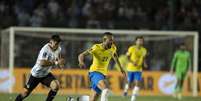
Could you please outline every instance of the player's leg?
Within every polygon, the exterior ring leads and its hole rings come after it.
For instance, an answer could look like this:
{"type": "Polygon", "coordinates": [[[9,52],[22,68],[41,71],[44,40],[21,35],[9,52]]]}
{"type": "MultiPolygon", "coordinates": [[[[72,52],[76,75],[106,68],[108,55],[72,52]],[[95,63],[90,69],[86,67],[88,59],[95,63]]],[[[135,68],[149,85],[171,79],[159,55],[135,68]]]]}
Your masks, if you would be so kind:
{"type": "Polygon", "coordinates": [[[178,88],[177,92],[177,96],[179,100],[182,99],[182,94],[183,84],[186,76],[186,72],[181,72],[181,74],[179,75],[181,75],[179,79],[178,77],[178,82],[179,80],[178,85],[178,87],[177,90],[178,88]]]}
{"type": "Polygon", "coordinates": [[[182,82],[181,78],[178,78],[177,80],[176,89],[175,93],[177,98],[180,99],[181,97],[181,82],[182,82]]]}
{"type": "Polygon", "coordinates": [[[45,85],[51,89],[48,94],[48,95],[46,99],[46,101],[52,101],[56,95],[59,89],[60,85],[59,81],[50,73],[45,77],[44,77],[41,83],[45,85]]]}
{"type": "Polygon", "coordinates": [[[91,88],[90,101],[97,101],[99,97],[100,94],[99,94],[95,91],[92,89],[91,88]]]}
{"type": "Polygon", "coordinates": [[[108,86],[105,80],[100,80],[98,83],[98,88],[100,88],[102,90],[101,95],[101,101],[107,101],[108,100],[108,96],[109,92],[108,86]]]}
{"type": "Polygon", "coordinates": [[[175,88],[173,97],[175,97],[179,99],[181,99],[181,95],[182,97],[181,92],[183,84],[183,80],[185,80],[181,78],[185,78],[185,76],[181,74],[183,73],[181,71],[177,71],[176,70],[175,75],[177,79],[177,82],[175,88]]]}
{"type": "Polygon", "coordinates": [[[102,73],[96,72],[91,72],[89,75],[91,83],[91,88],[95,91],[96,91],[97,94],[101,94],[101,101],[107,101],[108,92],[109,90],[105,81],[105,77],[102,73]]]}
{"type": "Polygon", "coordinates": [[[177,83],[176,86],[175,93],[178,93],[180,91],[180,87],[181,83],[182,73],[178,72],[176,72],[177,83]]]}
{"type": "Polygon", "coordinates": [[[128,95],[128,91],[130,84],[131,83],[126,83],[124,89],[123,96],[127,96],[128,95]]]}
{"type": "Polygon", "coordinates": [[[90,72],[89,75],[90,82],[91,84],[91,90],[92,88],[91,92],[92,90],[90,97],[90,101],[97,101],[98,98],[101,93],[102,92],[100,88],[98,88],[98,85],[97,87],[99,81],[102,79],[103,79],[105,78],[101,75],[99,74],[101,73],[95,72],[90,72]]]}
{"type": "Polygon", "coordinates": [[[142,75],[141,72],[135,72],[133,73],[134,77],[134,86],[132,92],[131,101],[135,101],[136,100],[136,96],[139,94],[140,86],[140,82],[142,78],[141,75],[142,75]]]}
{"type": "Polygon", "coordinates": [[[126,73],[128,74],[127,79],[128,82],[126,83],[124,89],[123,96],[127,96],[127,93],[131,83],[132,83],[134,79],[134,75],[131,75],[134,73],[131,72],[126,73]]]}
{"type": "Polygon", "coordinates": [[[15,100],[16,101],[21,101],[27,97],[32,91],[39,83],[40,82],[40,78],[36,78],[31,75],[30,75],[29,79],[27,83],[24,88],[23,92],[18,95],[15,100]]]}
{"type": "Polygon", "coordinates": [[[186,72],[183,72],[181,77],[180,88],[181,93],[182,91],[182,90],[184,82],[186,76],[186,72]]]}

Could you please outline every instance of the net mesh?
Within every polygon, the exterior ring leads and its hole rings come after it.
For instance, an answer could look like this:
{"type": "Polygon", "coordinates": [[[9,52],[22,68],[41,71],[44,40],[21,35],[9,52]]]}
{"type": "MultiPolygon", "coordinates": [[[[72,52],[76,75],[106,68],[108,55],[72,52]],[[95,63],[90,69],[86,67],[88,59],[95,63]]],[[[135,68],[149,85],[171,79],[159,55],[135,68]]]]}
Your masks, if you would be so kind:
{"type": "MultiPolygon", "coordinates": [[[[61,36],[62,40],[62,45],[61,43],[62,49],[63,47],[62,53],[66,59],[67,62],[65,67],[68,68],[78,68],[78,60],[77,58],[79,54],[80,53],[85,50],[89,48],[94,44],[96,43],[100,43],[102,40],[102,33],[97,33],[91,34],[93,33],[79,32],[61,32],[63,33],[48,31],[44,32],[24,31],[15,31],[14,50],[15,54],[14,59],[15,63],[14,64],[15,67],[32,67],[36,61],[39,50],[48,42],[50,37],[54,34],[58,34],[61,36]]],[[[180,43],[185,43],[187,46],[188,50],[192,53],[194,48],[193,47],[193,40],[194,40],[193,36],[189,35],[155,35],[155,33],[147,35],[145,32],[145,34],[141,33],[140,35],[144,36],[145,40],[144,45],[148,50],[148,57],[147,61],[149,66],[149,70],[169,70],[171,60],[175,51],[180,43]]],[[[136,36],[140,36],[139,35],[126,33],[122,33],[124,32],[116,34],[114,32],[115,41],[118,51],[118,53],[121,57],[121,55],[125,55],[127,51],[129,46],[134,44],[135,38],[136,36]]],[[[6,32],[2,32],[1,35],[1,66],[6,67],[8,66],[9,56],[9,33],[8,31],[6,32]]],[[[91,57],[88,57],[84,60],[87,61],[87,65],[89,66],[91,62],[91,57]]],[[[114,62],[112,62],[110,66],[111,70],[113,68],[114,64],[114,62]]]]}

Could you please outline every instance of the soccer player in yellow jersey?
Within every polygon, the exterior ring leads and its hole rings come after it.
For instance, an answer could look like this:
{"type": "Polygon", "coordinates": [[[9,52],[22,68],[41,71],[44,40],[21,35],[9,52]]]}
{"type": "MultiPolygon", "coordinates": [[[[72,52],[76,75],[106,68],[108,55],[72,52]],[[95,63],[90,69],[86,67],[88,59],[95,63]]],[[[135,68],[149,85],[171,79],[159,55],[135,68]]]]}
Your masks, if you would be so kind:
{"type": "Polygon", "coordinates": [[[135,41],[135,45],[130,46],[128,50],[126,56],[127,54],[128,60],[129,62],[127,67],[128,77],[128,82],[125,86],[124,91],[124,96],[128,95],[127,94],[127,91],[129,87],[129,86],[134,84],[132,92],[131,101],[135,101],[136,97],[137,93],[138,95],[139,89],[139,84],[142,78],[142,70],[143,66],[146,67],[147,67],[147,64],[145,63],[145,59],[147,52],[146,48],[143,47],[144,39],[142,36],[137,36],[139,37],[136,37],[135,41]]]}
{"type": "Polygon", "coordinates": [[[93,45],[90,49],[87,50],[80,54],[78,58],[79,62],[79,64],[81,68],[86,67],[85,63],[84,62],[84,57],[87,55],[91,54],[93,57],[93,62],[91,66],[90,65],[89,73],[89,77],[91,85],[92,92],[90,96],[90,101],[97,101],[98,98],[101,94],[101,101],[107,101],[108,91],[109,91],[108,86],[106,82],[106,77],[108,73],[108,66],[111,59],[112,57],[118,65],[120,69],[124,76],[126,76],[126,74],[121,66],[120,62],[119,62],[117,53],[116,52],[116,47],[114,43],[114,39],[113,34],[109,32],[105,32],[103,38],[103,42],[98,44],[93,45]]]}

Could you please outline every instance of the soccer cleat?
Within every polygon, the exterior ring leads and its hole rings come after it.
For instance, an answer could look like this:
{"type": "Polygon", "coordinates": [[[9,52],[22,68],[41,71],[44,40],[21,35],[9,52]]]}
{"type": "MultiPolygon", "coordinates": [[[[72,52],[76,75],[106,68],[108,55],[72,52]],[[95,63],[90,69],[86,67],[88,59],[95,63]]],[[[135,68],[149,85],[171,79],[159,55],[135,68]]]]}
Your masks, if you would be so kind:
{"type": "Polygon", "coordinates": [[[125,92],[124,91],[123,96],[127,96],[127,92],[125,92]]]}
{"type": "Polygon", "coordinates": [[[131,97],[131,101],[136,101],[136,95],[132,95],[131,97]]]}
{"type": "Polygon", "coordinates": [[[172,96],[173,98],[177,98],[177,94],[175,93],[173,93],[172,96]]]}
{"type": "Polygon", "coordinates": [[[182,94],[180,93],[179,92],[177,96],[178,100],[181,100],[182,98],[182,94]]]}
{"type": "Polygon", "coordinates": [[[72,97],[67,97],[67,100],[65,101],[74,101],[74,98],[72,97]]]}

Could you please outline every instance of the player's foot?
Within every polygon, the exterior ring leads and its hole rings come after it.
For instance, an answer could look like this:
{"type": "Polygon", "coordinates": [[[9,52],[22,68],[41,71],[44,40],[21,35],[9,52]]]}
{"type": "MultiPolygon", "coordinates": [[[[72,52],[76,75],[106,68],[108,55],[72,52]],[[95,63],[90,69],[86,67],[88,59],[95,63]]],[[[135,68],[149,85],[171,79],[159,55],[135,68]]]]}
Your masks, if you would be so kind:
{"type": "Polygon", "coordinates": [[[182,98],[182,94],[180,93],[179,92],[177,96],[178,100],[181,100],[182,98]]]}
{"type": "Polygon", "coordinates": [[[127,92],[124,92],[123,95],[124,97],[127,96],[127,92]]]}
{"type": "Polygon", "coordinates": [[[73,97],[67,97],[67,101],[73,101],[74,100],[73,97]]]}
{"type": "Polygon", "coordinates": [[[175,94],[172,94],[173,99],[174,98],[177,98],[177,94],[173,93],[175,94]]]}
{"type": "Polygon", "coordinates": [[[136,101],[136,95],[132,96],[131,97],[131,101],[136,101]]]}

